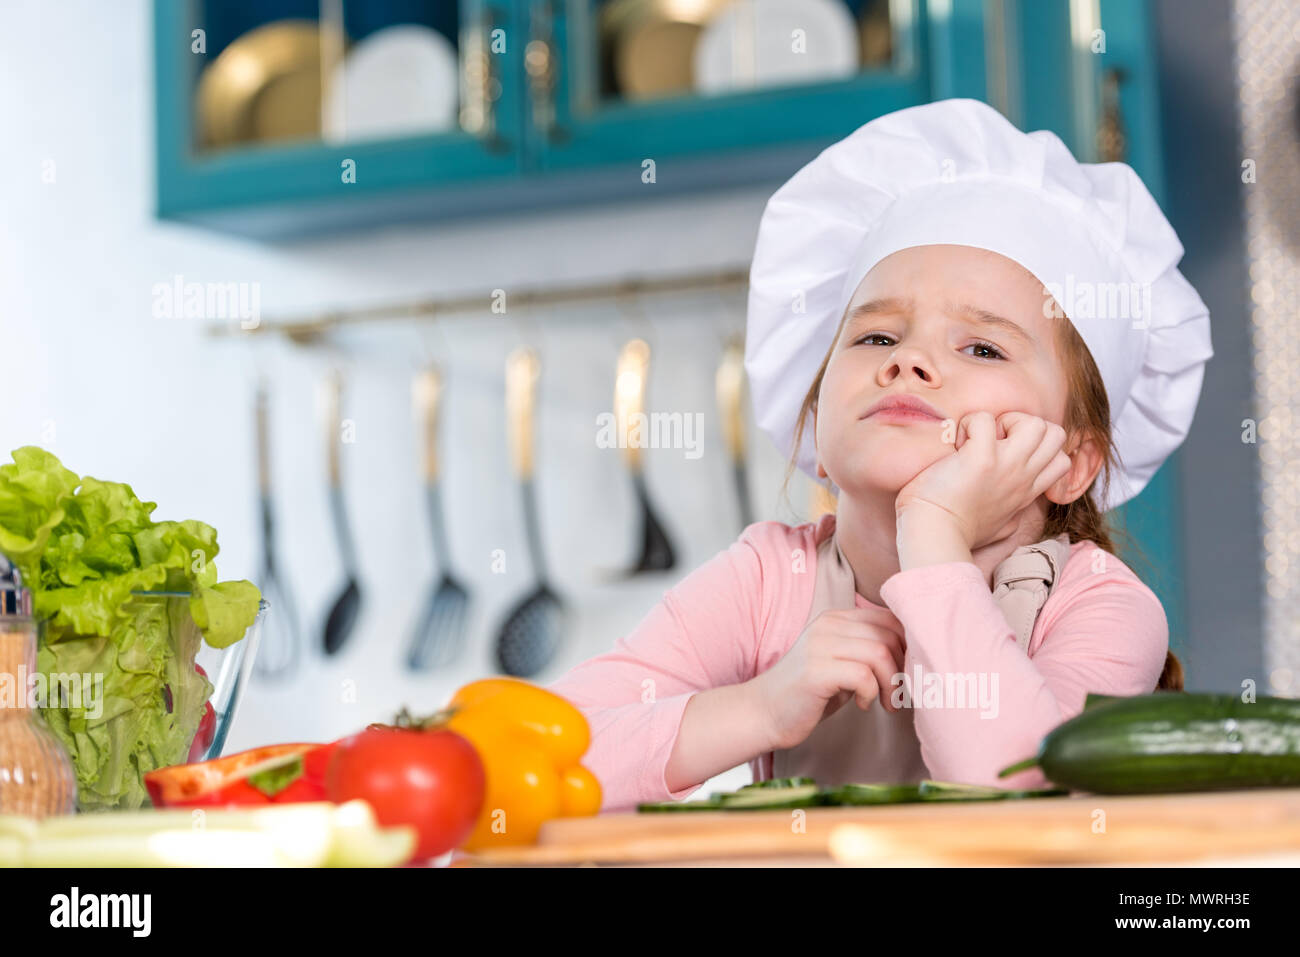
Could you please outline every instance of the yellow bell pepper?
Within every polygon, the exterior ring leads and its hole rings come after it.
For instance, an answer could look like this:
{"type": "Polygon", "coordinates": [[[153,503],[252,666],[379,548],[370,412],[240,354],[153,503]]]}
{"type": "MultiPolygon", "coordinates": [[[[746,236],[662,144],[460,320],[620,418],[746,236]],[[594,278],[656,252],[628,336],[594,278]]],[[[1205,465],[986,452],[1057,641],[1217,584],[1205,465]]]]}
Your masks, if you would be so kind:
{"type": "Polygon", "coordinates": [[[534,843],[543,822],[551,818],[596,815],[603,795],[597,778],[578,762],[590,744],[590,729],[583,714],[563,697],[524,680],[508,677],[494,677],[473,682],[459,689],[445,708],[452,713],[443,725],[470,740],[484,763],[486,786],[483,808],[471,834],[461,846],[466,851],[534,843]]]}

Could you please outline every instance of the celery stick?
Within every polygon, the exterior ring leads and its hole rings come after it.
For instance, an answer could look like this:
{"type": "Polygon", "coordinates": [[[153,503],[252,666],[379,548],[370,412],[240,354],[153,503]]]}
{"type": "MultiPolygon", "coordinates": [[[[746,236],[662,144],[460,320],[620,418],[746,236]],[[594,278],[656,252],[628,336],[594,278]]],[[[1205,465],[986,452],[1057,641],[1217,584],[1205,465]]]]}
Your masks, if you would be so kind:
{"type": "Polygon", "coordinates": [[[413,827],[379,829],[371,806],[362,800],[337,805],[321,802],[264,806],[248,809],[183,809],[67,815],[29,823],[22,834],[14,835],[12,854],[20,853],[26,836],[28,866],[303,866],[382,867],[401,865],[411,858],[419,838],[413,827]]]}
{"type": "MultiPolygon", "coordinates": [[[[324,802],[261,807],[250,810],[181,810],[173,812],[112,812],[51,818],[41,823],[35,843],[48,843],[60,854],[63,844],[81,842],[110,856],[115,853],[152,862],[141,866],[166,866],[150,848],[175,848],[184,861],[195,853],[201,860],[226,861],[228,856],[216,839],[204,840],[207,835],[219,835],[222,841],[233,835],[240,835],[230,847],[249,858],[245,866],[323,866],[335,841],[335,816],[341,809],[324,802]]],[[[368,805],[361,814],[371,815],[368,805]]]]}
{"type": "Polygon", "coordinates": [[[355,800],[336,807],[334,815],[334,841],[326,866],[337,867],[391,867],[406,863],[414,852],[418,842],[418,833],[414,827],[405,826],[379,830],[372,808],[365,801],[355,800]]]}
{"type": "Polygon", "coordinates": [[[25,840],[35,836],[39,823],[37,819],[21,815],[0,815],[0,836],[11,837],[25,840]]]}
{"type": "Polygon", "coordinates": [[[300,818],[311,819],[330,819],[337,807],[325,801],[276,805],[263,805],[247,808],[186,808],[135,811],[113,811],[48,817],[39,823],[39,836],[47,837],[95,836],[109,834],[145,834],[163,831],[213,829],[254,831],[277,827],[300,818]]]}
{"type": "Polygon", "coordinates": [[[15,867],[24,867],[24,850],[26,842],[23,838],[11,835],[0,834],[0,868],[15,867]]]}
{"type": "Polygon", "coordinates": [[[317,860],[307,861],[301,856],[290,856],[265,835],[254,831],[221,830],[185,831],[173,830],[150,834],[128,834],[39,838],[26,844],[24,864],[30,867],[265,867],[321,864],[328,853],[328,842],[319,842],[317,860]]]}
{"type": "Polygon", "coordinates": [[[343,827],[336,830],[335,841],[325,865],[331,867],[365,868],[374,867],[397,867],[409,861],[417,846],[418,836],[415,828],[403,826],[380,830],[374,830],[352,827],[343,827]]]}

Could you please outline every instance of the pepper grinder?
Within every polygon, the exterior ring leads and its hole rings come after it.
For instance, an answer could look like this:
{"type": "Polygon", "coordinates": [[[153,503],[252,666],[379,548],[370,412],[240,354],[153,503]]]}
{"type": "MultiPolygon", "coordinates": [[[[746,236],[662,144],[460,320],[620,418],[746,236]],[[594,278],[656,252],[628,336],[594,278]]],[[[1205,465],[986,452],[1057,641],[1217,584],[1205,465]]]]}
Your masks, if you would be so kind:
{"type": "Polygon", "coordinates": [[[77,788],[73,765],[62,744],[31,710],[29,698],[30,679],[37,671],[37,624],[31,613],[31,592],[23,586],[20,572],[5,555],[0,554],[0,814],[16,814],[39,818],[51,815],[72,813],[76,810],[77,788]]]}

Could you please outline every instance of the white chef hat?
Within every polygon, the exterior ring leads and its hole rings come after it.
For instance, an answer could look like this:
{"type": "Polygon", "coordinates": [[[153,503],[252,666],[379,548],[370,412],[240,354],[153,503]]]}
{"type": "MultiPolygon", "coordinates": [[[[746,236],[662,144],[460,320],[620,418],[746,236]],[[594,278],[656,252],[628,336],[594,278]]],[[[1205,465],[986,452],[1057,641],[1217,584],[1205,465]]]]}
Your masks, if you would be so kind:
{"type": "MultiPolygon", "coordinates": [[[[745,363],[758,426],[789,456],[802,401],[862,278],[878,261],[901,249],[930,244],[964,244],[996,252],[1022,265],[1050,290],[1087,345],[1104,381],[1121,468],[1113,473],[1104,511],[1135,497],[1187,435],[1199,397],[1205,363],[1212,355],[1208,307],[1177,269],[1184,247],[1134,170],[1124,163],[1080,164],[1051,131],[1021,132],[992,107],[972,99],[950,99],[903,109],[872,120],[804,166],[769,199],[762,216],[750,276],[745,363]]],[[[811,417],[804,430],[796,464],[815,478],[815,450],[811,417]]]]}

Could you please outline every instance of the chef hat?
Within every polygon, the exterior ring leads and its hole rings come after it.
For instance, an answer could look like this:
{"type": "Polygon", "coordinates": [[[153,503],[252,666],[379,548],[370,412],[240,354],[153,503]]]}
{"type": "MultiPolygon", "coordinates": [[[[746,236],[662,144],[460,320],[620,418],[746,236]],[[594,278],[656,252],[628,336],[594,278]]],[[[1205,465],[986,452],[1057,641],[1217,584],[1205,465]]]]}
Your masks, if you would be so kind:
{"type": "MultiPolygon", "coordinates": [[[[989,105],[970,99],[950,99],[904,109],[872,120],[813,159],[771,196],[762,215],[750,276],[745,363],[758,424],[788,456],[802,403],[860,281],[875,264],[897,250],[928,244],[960,244],[994,251],[1020,264],[1045,285],[1080,334],[1099,369],[1109,399],[1113,437],[1121,460],[1102,510],[1112,509],[1137,495],[1187,434],[1199,396],[1205,363],[1212,355],[1208,307],[1177,269],[1184,247],[1134,170],[1124,163],[1080,164],[1049,130],[1023,133],[989,105]]],[[[814,431],[809,417],[796,458],[800,468],[815,477],[814,431]]]]}

